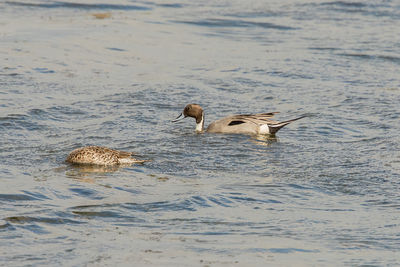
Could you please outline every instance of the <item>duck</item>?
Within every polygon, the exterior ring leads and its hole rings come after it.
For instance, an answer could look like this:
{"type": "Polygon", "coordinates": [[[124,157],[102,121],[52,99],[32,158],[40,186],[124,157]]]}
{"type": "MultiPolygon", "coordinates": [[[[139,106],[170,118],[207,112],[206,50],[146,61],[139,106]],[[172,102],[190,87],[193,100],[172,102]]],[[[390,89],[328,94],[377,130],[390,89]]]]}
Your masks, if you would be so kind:
{"type": "MultiPolygon", "coordinates": [[[[255,135],[269,135],[274,136],[280,129],[294,121],[304,118],[306,116],[301,116],[290,120],[282,121],[275,121],[271,119],[275,114],[280,112],[271,112],[267,113],[245,114],[228,116],[213,122],[205,129],[205,132],[214,133],[240,134],[255,135]]],[[[202,108],[199,104],[187,104],[180,115],[171,122],[176,122],[188,117],[193,117],[196,121],[196,126],[195,131],[199,133],[204,132],[204,112],[202,108]]]]}
{"type": "Polygon", "coordinates": [[[87,146],[85,147],[81,147],[74,150],[66,157],[66,162],[74,164],[87,164],[109,166],[125,165],[129,165],[135,163],[142,163],[149,160],[139,160],[131,157],[133,153],[111,149],[106,147],[98,146],[87,146]]]}

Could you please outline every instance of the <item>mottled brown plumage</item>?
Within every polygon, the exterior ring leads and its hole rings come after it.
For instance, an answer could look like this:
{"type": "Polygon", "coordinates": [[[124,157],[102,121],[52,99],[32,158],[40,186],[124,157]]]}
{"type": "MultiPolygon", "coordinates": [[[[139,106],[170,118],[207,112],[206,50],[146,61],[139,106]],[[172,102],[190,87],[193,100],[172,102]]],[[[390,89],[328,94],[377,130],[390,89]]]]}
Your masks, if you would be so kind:
{"type": "Polygon", "coordinates": [[[124,164],[141,163],[146,161],[144,160],[138,160],[131,157],[132,153],[110,149],[105,147],[95,146],[88,146],[86,147],[82,147],[74,150],[67,156],[66,162],[77,164],[91,164],[111,166],[114,165],[124,164]]]}

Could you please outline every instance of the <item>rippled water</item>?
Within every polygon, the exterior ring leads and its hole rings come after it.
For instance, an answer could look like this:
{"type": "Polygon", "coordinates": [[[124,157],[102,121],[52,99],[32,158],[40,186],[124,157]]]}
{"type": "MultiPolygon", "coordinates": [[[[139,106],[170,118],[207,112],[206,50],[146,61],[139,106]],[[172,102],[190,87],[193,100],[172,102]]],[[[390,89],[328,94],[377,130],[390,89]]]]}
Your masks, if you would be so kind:
{"type": "Polygon", "coordinates": [[[22,0],[0,2],[0,161],[0,264],[8,266],[54,265],[77,266],[130,265],[171,266],[280,266],[341,265],[395,266],[400,264],[400,75],[400,4],[396,1],[160,1],[48,1],[22,0]],[[206,111],[206,123],[226,115],[240,113],[279,111],[278,119],[289,119],[307,113],[307,118],[294,123],[279,132],[278,139],[256,138],[239,135],[194,134],[194,120],[173,124],[169,121],[176,117],[185,105],[193,102],[201,104],[206,111]],[[63,160],[70,151],[82,145],[101,145],[134,152],[151,162],[118,169],[106,168],[79,168],[67,165],[63,160]]]}

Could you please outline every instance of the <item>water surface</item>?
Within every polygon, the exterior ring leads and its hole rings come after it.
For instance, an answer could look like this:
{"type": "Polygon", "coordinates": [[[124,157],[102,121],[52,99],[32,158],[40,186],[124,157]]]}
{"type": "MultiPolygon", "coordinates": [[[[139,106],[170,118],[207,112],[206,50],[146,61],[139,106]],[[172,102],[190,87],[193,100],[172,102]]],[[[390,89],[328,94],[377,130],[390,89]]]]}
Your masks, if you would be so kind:
{"type": "Polygon", "coordinates": [[[157,1],[48,1],[23,0],[0,2],[0,161],[0,264],[9,266],[54,265],[75,266],[142,265],[155,266],[277,266],[342,265],[395,266],[400,264],[400,137],[400,81],[400,5],[394,1],[157,1]],[[200,103],[206,111],[206,123],[228,114],[279,111],[278,119],[283,120],[306,114],[307,118],[296,122],[280,131],[277,139],[257,138],[239,135],[195,134],[193,119],[173,125],[170,120],[176,117],[187,103],[200,103]],[[101,145],[134,152],[152,162],[123,168],[78,168],[65,164],[64,159],[71,150],[84,145],[101,145]]]}

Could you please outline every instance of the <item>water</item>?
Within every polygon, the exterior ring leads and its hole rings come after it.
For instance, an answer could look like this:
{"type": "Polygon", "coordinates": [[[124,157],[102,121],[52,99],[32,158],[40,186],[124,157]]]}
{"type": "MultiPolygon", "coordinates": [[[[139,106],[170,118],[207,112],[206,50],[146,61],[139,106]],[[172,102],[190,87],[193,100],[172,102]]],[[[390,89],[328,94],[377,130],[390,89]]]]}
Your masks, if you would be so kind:
{"type": "Polygon", "coordinates": [[[400,4],[396,1],[154,1],[25,1],[1,1],[0,32],[0,179],[0,264],[6,266],[108,266],[112,265],[131,266],[277,266],[342,265],[395,266],[400,264],[400,123],[400,80],[400,4]],[[277,140],[236,135],[195,134],[193,119],[175,124],[171,123],[187,103],[200,103],[206,111],[206,123],[228,114],[279,111],[278,119],[285,120],[307,113],[307,118],[293,123],[280,131],[277,140]],[[152,162],[123,168],[78,168],[65,164],[64,159],[70,151],[84,145],[101,145],[134,152],[152,162]]]}

